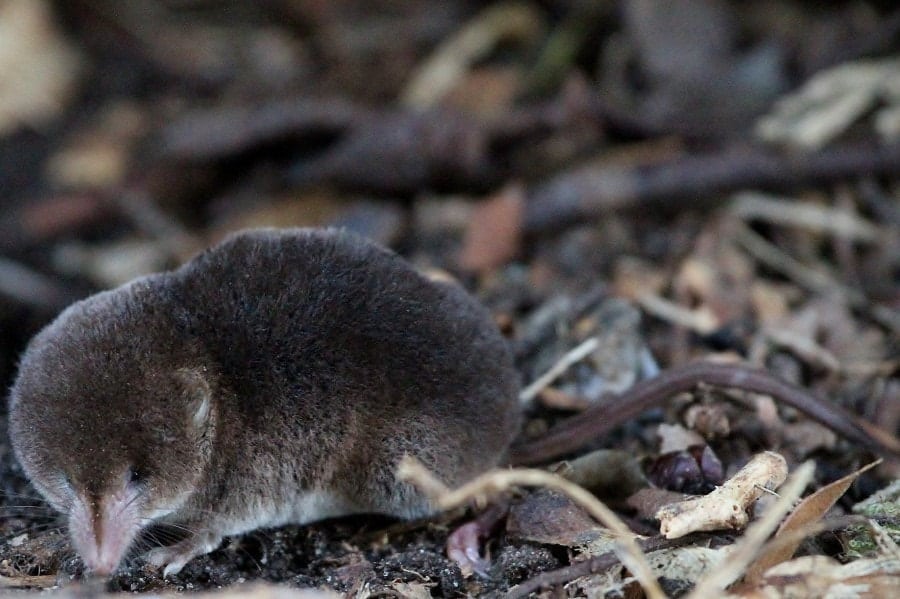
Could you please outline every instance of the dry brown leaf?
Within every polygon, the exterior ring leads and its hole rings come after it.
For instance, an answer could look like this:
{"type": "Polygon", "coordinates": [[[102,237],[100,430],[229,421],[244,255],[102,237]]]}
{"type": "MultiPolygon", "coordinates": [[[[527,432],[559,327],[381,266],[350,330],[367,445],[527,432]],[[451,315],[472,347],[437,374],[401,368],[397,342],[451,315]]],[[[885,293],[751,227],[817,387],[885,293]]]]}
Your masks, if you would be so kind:
{"type": "MultiPolygon", "coordinates": [[[[878,464],[879,460],[825,486],[803,500],[785,519],[776,532],[775,537],[795,531],[821,519],[861,474],[878,464]]],[[[792,543],[777,545],[773,549],[762,554],[748,567],[745,579],[751,583],[758,582],[766,571],[770,568],[791,558],[803,540],[798,540],[792,543]]]]}
{"type": "Polygon", "coordinates": [[[464,237],[463,247],[459,259],[460,266],[465,269],[482,273],[489,272],[503,265],[519,252],[521,243],[523,211],[525,195],[524,187],[518,184],[508,186],[492,197],[478,205],[472,215],[464,237]]]}
{"type": "Polygon", "coordinates": [[[561,493],[542,489],[529,494],[521,501],[511,507],[507,521],[507,534],[514,539],[569,547],[582,546],[590,543],[601,537],[611,537],[609,531],[595,522],[587,512],[561,493]]]}

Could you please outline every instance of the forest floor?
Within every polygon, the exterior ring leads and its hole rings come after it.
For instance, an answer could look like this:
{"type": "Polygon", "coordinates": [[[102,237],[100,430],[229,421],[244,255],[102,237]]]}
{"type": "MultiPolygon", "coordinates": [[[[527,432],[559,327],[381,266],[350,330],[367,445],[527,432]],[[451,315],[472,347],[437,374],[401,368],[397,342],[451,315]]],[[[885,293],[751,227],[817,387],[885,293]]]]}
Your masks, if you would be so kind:
{"type": "MultiPolygon", "coordinates": [[[[687,391],[651,403],[561,463],[540,462],[605,502],[638,537],[638,549],[623,547],[593,507],[546,481],[507,490],[508,508],[482,541],[489,566],[479,575],[446,556],[448,534],[486,509],[475,501],[418,523],[358,516],[234,537],[167,580],[137,556],[101,587],[109,591],[152,593],[240,589],[256,580],[361,597],[553,596],[600,597],[679,596],[729,586],[733,596],[815,596],[850,583],[869,597],[900,595],[900,467],[900,108],[900,13],[891,2],[842,2],[689,0],[684,2],[550,0],[541,2],[238,0],[0,0],[0,377],[8,389],[27,340],[69,303],[146,273],[173,267],[234,231],[253,226],[331,226],[348,228],[394,249],[424,271],[447,273],[483,301],[514,348],[528,416],[522,439],[540,439],[554,424],[612,400],[641,381],[700,360],[765,369],[827,415],[814,421],[779,395],[697,378],[687,391]],[[690,534],[671,540],[661,537],[658,508],[735,485],[734,475],[770,450],[779,454],[736,505],[750,523],[690,525],[690,534]],[[848,412],[878,428],[870,441],[849,439],[826,418],[848,412]],[[786,542],[764,544],[780,521],[786,542]],[[642,554],[655,575],[641,575],[642,554]]],[[[29,485],[4,435],[0,441],[0,589],[90,589],[60,520],[29,485]]]]}

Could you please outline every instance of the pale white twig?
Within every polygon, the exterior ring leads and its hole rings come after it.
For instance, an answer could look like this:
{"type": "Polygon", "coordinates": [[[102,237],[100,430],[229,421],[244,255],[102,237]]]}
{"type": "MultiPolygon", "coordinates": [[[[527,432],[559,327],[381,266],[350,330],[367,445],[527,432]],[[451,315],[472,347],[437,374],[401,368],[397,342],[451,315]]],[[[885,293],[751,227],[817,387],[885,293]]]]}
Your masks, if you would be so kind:
{"type": "Polygon", "coordinates": [[[519,395],[519,399],[521,403],[525,404],[531,401],[544,389],[569,369],[573,365],[583,359],[598,348],[599,342],[596,337],[591,337],[565,354],[545,373],[521,391],[519,395]]]}
{"type": "Polygon", "coordinates": [[[821,206],[807,202],[799,202],[790,198],[780,198],[752,191],[743,191],[733,197],[730,209],[733,214],[745,220],[760,220],[778,225],[793,226],[817,232],[830,233],[837,237],[853,240],[872,242],[878,238],[878,228],[866,219],[847,211],[834,208],[821,206]]]}

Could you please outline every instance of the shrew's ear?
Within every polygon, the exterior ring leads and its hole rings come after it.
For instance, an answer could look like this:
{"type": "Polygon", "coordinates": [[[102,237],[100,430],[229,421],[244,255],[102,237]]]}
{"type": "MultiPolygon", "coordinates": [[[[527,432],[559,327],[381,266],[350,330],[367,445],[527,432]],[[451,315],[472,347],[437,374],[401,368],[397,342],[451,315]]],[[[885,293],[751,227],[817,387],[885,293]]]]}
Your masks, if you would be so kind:
{"type": "Polygon", "coordinates": [[[211,413],[212,390],[207,379],[206,368],[182,368],[175,372],[184,389],[185,407],[189,426],[200,435],[205,431],[210,421],[211,413]]]}

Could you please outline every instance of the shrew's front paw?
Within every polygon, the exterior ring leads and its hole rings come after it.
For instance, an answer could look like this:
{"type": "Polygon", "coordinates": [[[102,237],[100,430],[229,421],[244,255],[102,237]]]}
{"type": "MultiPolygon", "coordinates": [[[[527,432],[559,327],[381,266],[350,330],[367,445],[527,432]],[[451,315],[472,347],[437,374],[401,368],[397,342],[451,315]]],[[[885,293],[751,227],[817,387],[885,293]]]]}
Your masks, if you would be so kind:
{"type": "Polygon", "coordinates": [[[206,554],[216,549],[222,541],[222,537],[211,534],[198,534],[187,538],[172,545],[155,548],[146,553],[146,561],[159,568],[163,568],[163,578],[178,574],[186,564],[195,557],[206,554]]]}

